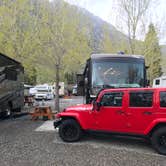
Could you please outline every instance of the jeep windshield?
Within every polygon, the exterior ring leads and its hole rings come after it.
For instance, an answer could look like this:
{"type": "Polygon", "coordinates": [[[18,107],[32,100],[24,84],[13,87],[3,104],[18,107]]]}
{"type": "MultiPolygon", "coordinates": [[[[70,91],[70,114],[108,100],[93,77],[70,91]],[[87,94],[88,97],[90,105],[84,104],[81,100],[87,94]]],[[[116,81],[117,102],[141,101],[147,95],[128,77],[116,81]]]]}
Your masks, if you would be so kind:
{"type": "Polygon", "coordinates": [[[103,88],[118,88],[127,87],[125,88],[132,87],[142,87],[144,83],[144,63],[132,62],[116,62],[104,61],[100,61],[98,62],[92,62],[92,89],[95,90],[103,88]]]}

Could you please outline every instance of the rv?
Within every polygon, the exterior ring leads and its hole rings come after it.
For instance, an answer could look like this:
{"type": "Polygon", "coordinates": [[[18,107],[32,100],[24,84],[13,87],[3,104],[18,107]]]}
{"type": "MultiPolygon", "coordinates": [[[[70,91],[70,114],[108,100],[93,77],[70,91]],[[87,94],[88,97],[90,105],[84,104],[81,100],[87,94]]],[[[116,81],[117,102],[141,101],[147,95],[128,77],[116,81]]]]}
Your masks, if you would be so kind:
{"type": "Polygon", "coordinates": [[[95,98],[99,92],[101,90],[107,88],[125,88],[134,87],[132,88],[141,87],[145,87],[147,86],[146,73],[146,69],[144,57],[140,55],[135,55],[115,54],[92,54],[90,58],[87,60],[86,65],[82,74],[78,74],[77,77],[77,95],[85,96],[84,97],[87,104],[92,102],[95,98]]]}
{"type": "Polygon", "coordinates": [[[163,77],[159,77],[153,80],[153,87],[166,87],[166,76],[161,76],[163,77]]]}
{"type": "Polygon", "coordinates": [[[24,75],[24,70],[22,65],[18,62],[13,59],[12,59],[7,56],[0,53],[0,116],[10,116],[15,112],[21,111],[21,110],[24,105],[24,85],[23,81],[24,75]]]}
{"type": "Polygon", "coordinates": [[[54,98],[54,96],[52,92],[51,86],[50,86],[46,84],[42,85],[38,85],[34,88],[36,89],[35,98],[36,100],[40,99],[39,100],[45,99],[43,100],[50,100],[54,98]]]}

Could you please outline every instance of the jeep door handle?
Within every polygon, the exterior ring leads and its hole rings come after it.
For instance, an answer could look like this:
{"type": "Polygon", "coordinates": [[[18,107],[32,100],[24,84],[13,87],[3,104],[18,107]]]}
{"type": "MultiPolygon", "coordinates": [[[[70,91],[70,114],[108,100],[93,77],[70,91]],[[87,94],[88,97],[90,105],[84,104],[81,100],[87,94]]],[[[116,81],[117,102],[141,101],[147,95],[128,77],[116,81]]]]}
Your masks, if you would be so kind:
{"type": "Polygon", "coordinates": [[[146,115],[151,115],[153,113],[149,111],[144,111],[143,114],[146,115]]]}
{"type": "Polygon", "coordinates": [[[121,110],[117,110],[116,113],[121,115],[126,113],[124,112],[126,111],[121,110]]]}

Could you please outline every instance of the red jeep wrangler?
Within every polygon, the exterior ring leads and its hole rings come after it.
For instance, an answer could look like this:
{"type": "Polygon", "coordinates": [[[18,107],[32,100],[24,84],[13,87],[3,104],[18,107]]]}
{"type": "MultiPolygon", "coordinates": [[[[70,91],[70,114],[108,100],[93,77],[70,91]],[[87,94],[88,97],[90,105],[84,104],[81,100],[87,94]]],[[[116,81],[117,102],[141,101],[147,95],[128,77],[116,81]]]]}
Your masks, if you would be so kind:
{"type": "Polygon", "coordinates": [[[142,136],[150,139],[153,146],[160,154],[166,154],[166,88],[126,88],[124,89],[106,89],[101,91],[98,95],[96,99],[93,104],[73,106],[66,109],[62,112],[57,115],[57,119],[54,123],[55,128],[59,125],[59,134],[62,139],[67,142],[71,142],[78,141],[81,137],[84,131],[95,131],[108,133],[112,134],[138,136],[142,136]]]}

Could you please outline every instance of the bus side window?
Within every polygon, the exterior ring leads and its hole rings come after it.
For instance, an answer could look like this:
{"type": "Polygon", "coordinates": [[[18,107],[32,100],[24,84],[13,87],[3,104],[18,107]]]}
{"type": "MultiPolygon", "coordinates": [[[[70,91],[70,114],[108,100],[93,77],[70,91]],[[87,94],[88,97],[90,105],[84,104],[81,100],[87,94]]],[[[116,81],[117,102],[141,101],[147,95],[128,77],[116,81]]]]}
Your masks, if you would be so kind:
{"type": "Polygon", "coordinates": [[[16,81],[17,79],[17,71],[13,69],[9,68],[6,68],[5,71],[6,75],[6,79],[16,81]]]}

